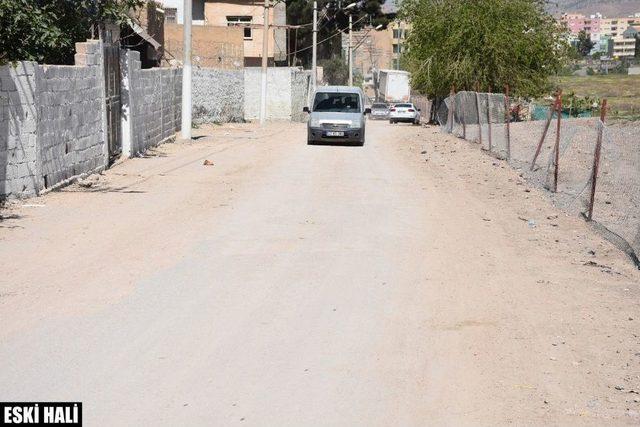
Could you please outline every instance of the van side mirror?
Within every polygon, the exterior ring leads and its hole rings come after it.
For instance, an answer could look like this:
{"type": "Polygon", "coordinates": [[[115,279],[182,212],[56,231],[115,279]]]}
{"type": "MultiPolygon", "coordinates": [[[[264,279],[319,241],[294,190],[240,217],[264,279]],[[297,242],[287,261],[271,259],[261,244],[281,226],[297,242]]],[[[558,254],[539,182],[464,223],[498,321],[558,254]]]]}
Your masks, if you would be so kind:
{"type": "Polygon", "coordinates": [[[364,113],[365,114],[371,114],[371,108],[365,108],[364,113]]]}
{"type": "Polygon", "coordinates": [[[309,113],[310,112],[309,107],[305,106],[304,108],[303,106],[303,112],[309,113]]]}

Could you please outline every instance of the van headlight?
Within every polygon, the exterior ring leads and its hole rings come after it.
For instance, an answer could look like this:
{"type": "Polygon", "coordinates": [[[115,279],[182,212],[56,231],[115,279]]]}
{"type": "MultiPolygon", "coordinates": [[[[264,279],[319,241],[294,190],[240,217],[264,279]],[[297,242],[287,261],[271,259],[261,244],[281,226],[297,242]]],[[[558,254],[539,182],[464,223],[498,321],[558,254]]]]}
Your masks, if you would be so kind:
{"type": "Polygon", "coordinates": [[[311,117],[309,123],[310,127],[320,127],[319,119],[317,118],[315,118],[311,117]]]}
{"type": "Polygon", "coordinates": [[[355,121],[351,121],[351,122],[349,125],[350,128],[353,129],[358,129],[362,127],[361,121],[357,120],[358,121],[354,120],[355,121]]]}

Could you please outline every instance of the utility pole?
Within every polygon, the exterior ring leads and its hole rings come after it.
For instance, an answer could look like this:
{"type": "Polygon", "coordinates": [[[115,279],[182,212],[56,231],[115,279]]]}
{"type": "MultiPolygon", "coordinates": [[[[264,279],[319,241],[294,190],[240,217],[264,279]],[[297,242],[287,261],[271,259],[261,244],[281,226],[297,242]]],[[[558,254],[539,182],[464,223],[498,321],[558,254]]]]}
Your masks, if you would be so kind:
{"type": "Polygon", "coordinates": [[[398,22],[397,37],[397,51],[396,66],[396,70],[399,70],[400,61],[401,43],[401,28],[400,22],[398,22]]]}
{"type": "Polygon", "coordinates": [[[318,1],[314,0],[313,5],[313,36],[312,43],[313,47],[312,48],[312,88],[314,92],[317,85],[317,31],[318,33],[317,24],[317,2],[318,1]]]}
{"type": "Polygon", "coordinates": [[[267,92],[267,77],[268,55],[269,18],[269,0],[264,0],[263,35],[262,67],[261,76],[261,93],[260,116],[260,124],[264,125],[266,120],[267,92]]]}
{"type": "Polygon", "coordinates": [[[353,66],[352,59],[353,61],[352,54],[352,15],[353,14],[349,13],[349,40],[348,53],[349,75],[349,86],[353,86],[353,66]]]}
{"type": "Polygon", "coordinates": [[[190,140],[192,135],[191,131],[192,123],[192,66],[191,62],[192,28],[192,0],[184,0],[183,5],[183,14],[184,18],[183,27],[183,48],[184,54],[183,65],[182,88],[181,123],[181,138],[190,140]]]}

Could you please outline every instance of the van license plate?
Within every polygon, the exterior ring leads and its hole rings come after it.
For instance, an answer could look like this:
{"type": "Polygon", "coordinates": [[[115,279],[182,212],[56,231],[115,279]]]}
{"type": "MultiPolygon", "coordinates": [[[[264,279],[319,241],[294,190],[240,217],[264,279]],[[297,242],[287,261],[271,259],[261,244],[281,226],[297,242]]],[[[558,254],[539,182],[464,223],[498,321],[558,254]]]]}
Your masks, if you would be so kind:
{"type": "Polygon", "coordinates": [[[327,136],[332,137],[344,137],[344,132],[342,131],[327,131],[327,136]]]}

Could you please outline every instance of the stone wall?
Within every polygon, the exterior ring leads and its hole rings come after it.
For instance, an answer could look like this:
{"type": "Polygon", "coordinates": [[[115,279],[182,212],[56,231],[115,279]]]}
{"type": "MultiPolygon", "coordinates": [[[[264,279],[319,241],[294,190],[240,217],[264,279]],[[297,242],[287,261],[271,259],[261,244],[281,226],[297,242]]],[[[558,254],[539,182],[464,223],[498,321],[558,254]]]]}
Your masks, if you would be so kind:
{"type": "MultiPolygon", "coordinates": [[[[302,71],[297,68],[280,67],[276,68],[269,68],[267,74],[267,112],[266,116],[268,120],[290,120],[297,121],[304,120],[301,112],[307,101],[308,88],[310,83],[309,72],[302,71]]],[[[245,86],[245,119],[252,120],[259,119],[261,91],[261,67],[247,67],[244,72],[245,86]]]]}
{"type": "Polygon", "coordinates": [[[193,69],[193,117],[194,123],[207,123],[240,122],[244,121],[244,72],[240,70],[225,70],[205,68],[193,69]]]}

